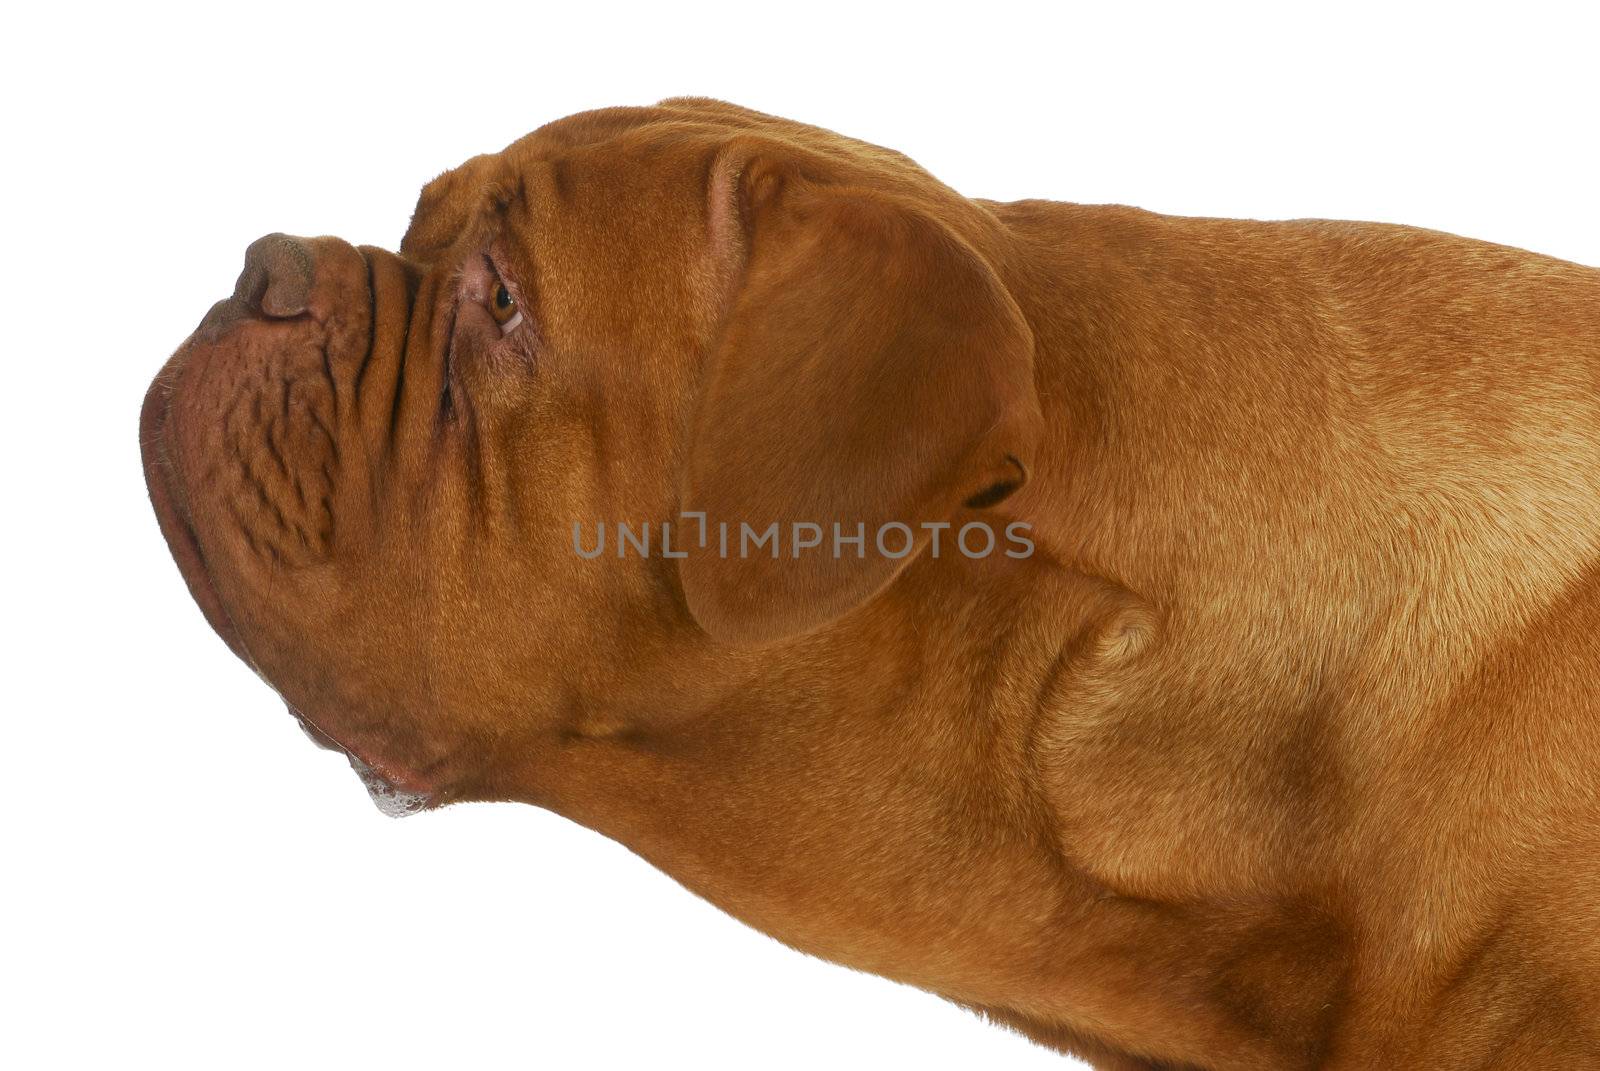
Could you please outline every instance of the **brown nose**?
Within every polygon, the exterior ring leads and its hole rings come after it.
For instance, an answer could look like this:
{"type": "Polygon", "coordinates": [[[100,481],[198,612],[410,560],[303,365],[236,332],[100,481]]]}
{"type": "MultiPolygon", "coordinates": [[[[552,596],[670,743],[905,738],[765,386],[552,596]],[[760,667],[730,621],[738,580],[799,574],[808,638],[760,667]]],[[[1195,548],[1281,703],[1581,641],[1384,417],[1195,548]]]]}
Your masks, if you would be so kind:
{"type": "Polygon", "coordinates": [[[313,258],[306,242],[291,236],[273,233],[254,241],[247,249],[244,268],[237,282],[232,296],[216,303],[203,319],[196,333],[198,338],[215,340],[242,321],[258,316],[274,319],[293,318],[307,310],[313,278],[313,258]]]}
{"type": "Polygon", "coordinates": [[[298,238],[275,232],[258,239],[247,248],[244,268],[236,285],[234,297],[236,301],[271,318],[291,318],[306,311],[313,278],[313,263],[310,251],[298,238]]]}

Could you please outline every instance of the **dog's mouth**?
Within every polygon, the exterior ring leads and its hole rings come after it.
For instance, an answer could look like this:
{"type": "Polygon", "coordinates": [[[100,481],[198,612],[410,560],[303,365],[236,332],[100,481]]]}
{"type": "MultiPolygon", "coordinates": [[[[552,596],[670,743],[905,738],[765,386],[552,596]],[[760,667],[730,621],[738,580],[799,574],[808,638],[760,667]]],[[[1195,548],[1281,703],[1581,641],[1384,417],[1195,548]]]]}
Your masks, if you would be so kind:
{"type": "MultiPolygon", "coordinates": [[[[181,353],[151,385],[142,407],[140,423],[141,453],[148,491],[161,530],[186,585],[210,626],[236,655],[266,680],[244,645],[238,629],[227,610],[206,563],[204,551],[185,510],[169,451],[167,420],[172,381],[180,367],[181,353]]],[[[432,800],[428,795],[400,787],[286,701],[286,705],[308,737],[320,747],[344,755],[380,811],[391,817],[406,817],[426,809],[432,800]]]]}
{"type": "Polygon", "coordinates": [[[286,702],[287,708],[296,718],[303,732],[319,747],[343,754],[363,784],[373,802],[384,815],[397,818],[410,816],[428,808],[432,799],[427,795],[396,786],[381,773],[320,728],[300,710],[286,702]]]}
{"type": "Polygon", "coordinates": [[[355,756],[347,752],[347,757],[352,767],[361,780],[374,804],[384,815],[394,818],[407,817],[427,809],[431,801],[430,797],[402,789],[395,786],[355,756]]]}

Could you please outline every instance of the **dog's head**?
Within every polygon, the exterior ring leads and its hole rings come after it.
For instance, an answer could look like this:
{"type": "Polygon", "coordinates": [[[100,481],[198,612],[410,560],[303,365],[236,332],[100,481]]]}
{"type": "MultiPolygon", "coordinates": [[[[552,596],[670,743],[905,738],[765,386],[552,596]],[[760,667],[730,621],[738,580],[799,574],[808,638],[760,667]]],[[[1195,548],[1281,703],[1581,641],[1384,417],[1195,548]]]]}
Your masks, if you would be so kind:
{"type": "Polygon", "coordinates": [[[505,795],[526,759],[561,734],[628,731],[643,714],[690,708],[701,681],[837,623],[895,581],[951,516],[996,505],[1025,480],[1039,426],[1029,329],[992,265],[993,221],[902,156],[840,136],[715,102],[690,100],[575,115],[447,173],[425,187],[398,255],[333,239],[263,238],[251,247],[234,295],[216,305],[151,385],[140,424],[147,478],[159,521],[192,592],[216,631],[287,699],[314,737],[347,751],[394,807],[505,795]]]}

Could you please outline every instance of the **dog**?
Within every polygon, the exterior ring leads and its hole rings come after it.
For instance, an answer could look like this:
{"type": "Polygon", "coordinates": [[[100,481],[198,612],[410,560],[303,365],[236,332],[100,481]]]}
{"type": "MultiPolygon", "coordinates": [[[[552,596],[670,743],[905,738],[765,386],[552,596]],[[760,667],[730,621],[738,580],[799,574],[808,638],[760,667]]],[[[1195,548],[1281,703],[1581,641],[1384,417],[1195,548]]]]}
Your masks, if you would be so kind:
{"type": "Polygon", "coordinates": [[[1438,232],[1372,223],[1174,218],[1126,207],[968,199],[894,151],[722,102],[690,98],[575,114],[428,183],[398,252],[274,234],[251,245],[240,280],[154,379],[141,412],[141,446],[151,502],[185,582],[213,629],[282,696],[314,740],[345,752],[382,807],[397,814],[464,800],[516,800],[551,809],[625,844],[727,912],[801,950],[929,990],[1103,1069],[1600,1067],[1600,270],[1438,232]]]}

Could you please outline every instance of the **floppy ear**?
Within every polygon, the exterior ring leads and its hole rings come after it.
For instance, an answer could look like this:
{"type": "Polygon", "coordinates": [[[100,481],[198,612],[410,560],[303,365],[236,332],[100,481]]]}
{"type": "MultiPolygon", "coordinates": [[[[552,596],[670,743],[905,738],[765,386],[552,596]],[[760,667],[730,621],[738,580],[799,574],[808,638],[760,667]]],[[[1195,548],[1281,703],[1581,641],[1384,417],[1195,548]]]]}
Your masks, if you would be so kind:
{"type": "Polygon", "coordinates": [[[724,642],[750,644],[801,634],[836,619],[886,586],[922,550],[931,533],[921,525],[998,503],[1025,481],[1041,421],[1032,368],[1033,338],[1020,311],[987,263],[940,220],[901,199],[867,189],[816,184],[773,162],[758,160],[712,170],[711,238],[735,261],[733,291],[711,349],[700,405],[690,434],[681,497],[684,511],[704,513],[705,546],[691,538],[678,571],[689,609],[704,631],[724,642]],[[795,524],[819,526],[821,545],[796,550],[795,524]],[[777,523],[778,547],[742,541],[741,524],[757,537],[777,523]],[[834,541],[834,524],[847,538],[864,532],[864,545],[834,541]],[[894,521],[911,531],[888,530],[882,554],[876,534],[894,521]]]}

